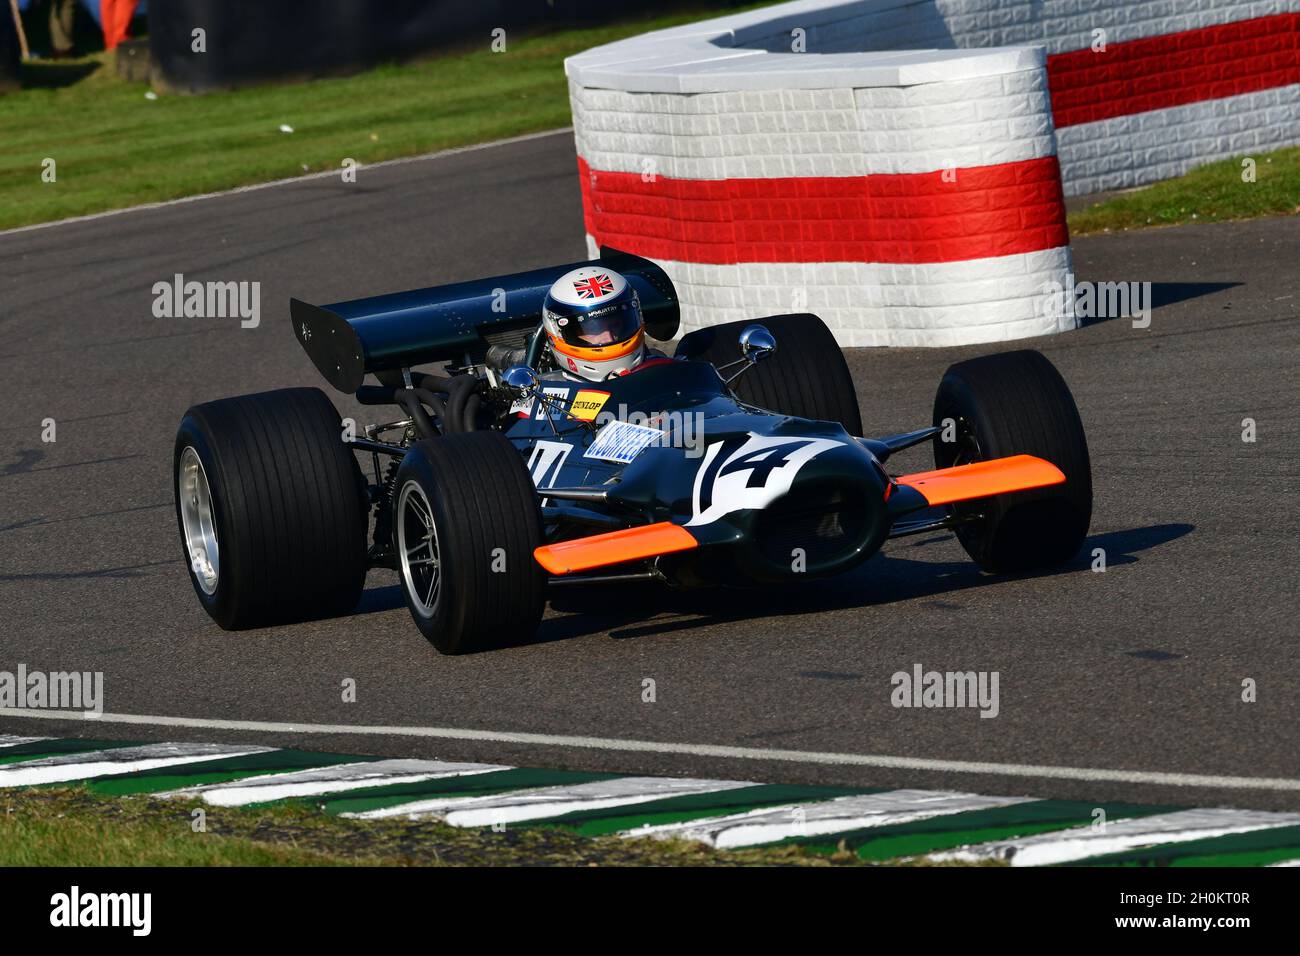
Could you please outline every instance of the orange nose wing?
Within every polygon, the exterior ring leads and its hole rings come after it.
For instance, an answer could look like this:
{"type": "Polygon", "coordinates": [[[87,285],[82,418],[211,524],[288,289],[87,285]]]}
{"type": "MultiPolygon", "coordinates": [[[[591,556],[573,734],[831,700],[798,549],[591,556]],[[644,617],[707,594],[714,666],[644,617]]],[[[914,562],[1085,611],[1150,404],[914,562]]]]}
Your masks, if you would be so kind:
{"type": "Polygon", "coordinates": [[[662,522],[558,543],[537,548],[534,553],[536,559],[550,574],[561,575],[696,548],[698,541],[683,527],[667,522],[662,522]]]}
{"type": "Polygon", "coordinates": [[[959,466],[902,476],[896,478],[897,484],[910,486],[922,494],[930,505],[939,505],[1026,490],[1063,483],[1066,479],[1064,473],[1054,465],[1042,459],[1027,455],[1018,455],[959,466]]]}

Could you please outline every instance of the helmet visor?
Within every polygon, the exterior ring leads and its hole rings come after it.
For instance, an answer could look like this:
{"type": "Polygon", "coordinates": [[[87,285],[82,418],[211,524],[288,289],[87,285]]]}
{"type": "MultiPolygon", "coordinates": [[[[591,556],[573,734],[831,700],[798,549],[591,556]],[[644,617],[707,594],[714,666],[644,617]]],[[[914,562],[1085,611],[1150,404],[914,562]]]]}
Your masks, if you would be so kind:
{"type": "Polygon", "coordinates": [[[583,348],[598,348],[616,345],[630,340],[641,327],[640,309],[633,297],[622,302],[593,310],[577,316],[571,316],[559,326],[559,333],[566,343],[583,348]]]}

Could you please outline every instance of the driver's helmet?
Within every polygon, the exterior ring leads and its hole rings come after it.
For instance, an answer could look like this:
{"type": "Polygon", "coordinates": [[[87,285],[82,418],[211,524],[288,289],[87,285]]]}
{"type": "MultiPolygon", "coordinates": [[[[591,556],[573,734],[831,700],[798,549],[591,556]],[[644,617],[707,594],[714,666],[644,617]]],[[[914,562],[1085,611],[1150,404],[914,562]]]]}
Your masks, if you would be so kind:
{"type": "Polygon", "coordinates": [[[602,381],[612,376],[625,374],[640,364],[645,354],[644,325],[637,293],[622,275],[604,267],[586,266],[567,273],[552,285],[544,300],[542,317],[557,362],[565,372],[593,381],[602,381]]]}

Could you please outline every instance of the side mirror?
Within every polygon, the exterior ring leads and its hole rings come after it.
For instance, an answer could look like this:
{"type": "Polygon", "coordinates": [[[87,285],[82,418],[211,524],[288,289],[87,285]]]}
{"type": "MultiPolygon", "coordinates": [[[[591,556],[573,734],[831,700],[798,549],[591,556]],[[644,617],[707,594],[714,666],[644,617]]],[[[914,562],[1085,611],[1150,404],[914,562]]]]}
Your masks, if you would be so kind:
{"type": "Polygon", "coordinates": [[[515,364],[509,367],[502,373],[502,381],[507,385],[525,394],[530,393],[536,389],[538,384],[538,377],[535,371],[526,365],[515,364]]]}
{"type": "Polygon", "coordinates": [[[776,350],[776,341],[773,335],[765,326],[758,324],[753,324],[744,328],[739,337],[739,342],[743,357],[752,365],[774,354],[776,350]]]}

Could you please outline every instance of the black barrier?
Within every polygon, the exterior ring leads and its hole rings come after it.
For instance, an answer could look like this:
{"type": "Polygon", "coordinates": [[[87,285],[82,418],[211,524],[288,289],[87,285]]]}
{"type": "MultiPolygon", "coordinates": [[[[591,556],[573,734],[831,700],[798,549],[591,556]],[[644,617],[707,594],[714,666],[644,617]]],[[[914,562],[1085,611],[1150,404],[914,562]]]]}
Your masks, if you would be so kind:
{"type": "Polygon", "coordinates": [[[196,92],[240,86],[277,79],[292,79],[343,72],[379,62],[480,42],[487,49],[495,28],[505,29],[507,45],[516,32],[554,24],[570,26],[674,6],[659,0],[467,0],[179,0],[152,0],[148,17],[155,82],[167,89],[196,92]],[[203,29],[205,52],[195,52],[194,30],[203,29]]]}
{"type": "Polygon", "coordinates": [[[11,9],[7,2],[0,6],[0,92],[16,89],[20,86],[21,68],[21,58],[20,45],[16,26],[14,22],[11,9]]]}

